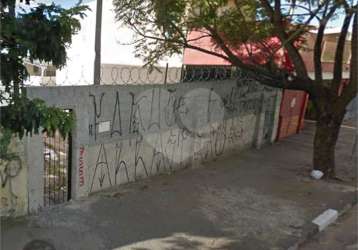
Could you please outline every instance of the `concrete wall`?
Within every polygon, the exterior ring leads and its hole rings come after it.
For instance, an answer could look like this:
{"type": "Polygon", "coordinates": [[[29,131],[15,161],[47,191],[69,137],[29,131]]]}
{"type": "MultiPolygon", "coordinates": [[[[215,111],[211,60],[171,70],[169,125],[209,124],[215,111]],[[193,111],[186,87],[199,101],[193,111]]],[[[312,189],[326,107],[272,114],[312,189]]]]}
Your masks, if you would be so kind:
{"type": "MultiPolygon", "coordinates": [[[[93,86],[31,87],[27,90],[29,97],[44,99],[48,104],[67,109],[72,109],[76,117],[76,124],[72,134],[72,185],[71,196],[75,199],[112,186],[138,180],[164,172],[170,172],[182,168],[199,165],[234,150],[260,146],[274,140],[276,132],[280,99],[280,91],[269,89],[250,81],[221,80],[209,82],[194,82],[168,85],[118,86],[109,85],[93,86]]],[[[28,174],[27,187],[29,196],[28,209],[31,213],[43,205],[43,142],[39,136],[28,138],[26,143],[28,174]]]]}
{"type": "Polygon", "coordinates": [[[0,216],[14,216],[14,217],[26,214],[29,212],[35,212],[42,207],[43,201],[43,145],[42,136],[38,135],[34,135],[31,137],[25,137],[21,139],[14,137],[11,142],[8,149],[8,153],[14,154],[15,158],[9,161],[0,158],[0,182],[1,186],[0,191],[0,216]]]}
{"type": "Polygon", "coordinates": [[[8,153],[14,154],[17,157],[12,160],[8,160],[0,159],[0,182],[1,186],[0,191],[0,216],[16,216],[21,215],[27,213],[28,205],[28,200],[27,179],[28,175],[27,171],[27,167],[25,159],[25,152],[24,141],[14,138],[11,142],[8,149],[8,153]]]}
{"type": "MultiPolygon", "coordinates": [[[[86,4],[91,10],[85,11],[86,17],[80,20],[81,28],[78,33],[72,36],[72,42],[69,48],[66,49],[67,58],[65,66],[56,72],[56,85],[91,85],[93,78],[93,64],[95,56],[94,44],[95,38],[96,14],[96,0],[86,0],[86,4]]],[[[102,27],[101,31],[102,35],[101,60],[101,64],[132,65],[144,65],[143,59],[135,57],[137,50],[133,43],[135,35],[134,31],[120,22],[116,21],[113,3],[113,0],[103,0],[102,15],[102,27]]],[[[166,63],[171,67],[181,67],[182,63],[182,53],[164,58],[158,62],[158,66],[165,67],[166,63]]],[[[113,84],[112,76],[109,83],[105,80],[105,84],[113,84]]],[[[116,84],[120,84],[119,80],[116,84]]],[[[115,79],[122,80],[115,77],[115,79]]]]}

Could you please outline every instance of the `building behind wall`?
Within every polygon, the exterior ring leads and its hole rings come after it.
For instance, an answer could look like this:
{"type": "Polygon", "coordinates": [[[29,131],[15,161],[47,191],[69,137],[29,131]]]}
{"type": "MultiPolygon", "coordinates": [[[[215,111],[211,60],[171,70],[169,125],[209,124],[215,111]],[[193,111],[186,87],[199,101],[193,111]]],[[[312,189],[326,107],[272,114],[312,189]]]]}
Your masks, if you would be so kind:
{"type": "Polygon", "coordinates": [[[29,75],[28,79],[25,81],[25,85],[40,86],[52,86],[56,85],[56,68],[52,65],[48,63],[42,63],[42,62],[25,60],[24,64],[29,75]]]}
{"type": "MultiPolygon", "coordinates": [[[[306,111],[308,106],[310,112],[312,108],[308,101],[309,99],[309,95],[302,91],[288,90],[282,90],[283,95],[282,99],[280,117],[278,132],[278,140],[299,132],[303,128],[306,111]]],[[[333,78],[333,71],[335,51],[339,35],[339,31],[336,29],[327,29],[323,39],[322,58],[323,77],[325,80],[329,80],[333,78]]],[[[230,63],[221,58],[191,49],[186,49],[184,52],[184,57],[183,61],[186,66],[196,67],[213,65],[220,66],[229,66],[230,63]]],[[[313,31],[306,33],[305,38],[306,41],[303,48],[300,52],[306,65],[310,77],[314,80],[313,49],[316,36],[316,32],[313,31]]],[[[351,56],[350,47],[350,34],[345,44],[342,88],[349,77],[349,64],[351,56]]],[[[195,42],[197,46],[220,53],[209,38],[202,38],[195,42]]],[[[352,101],[348,108],[347,118],[356,115],[356,106],[354,105],[355,101],[352,101]]],[[[192,32],[187,36],[193,38],[197,36],[196,32],[192,32]]]]}
{"type": "MultiPolygon", "coordinates": [[[[337,43],[340,33],[340,29],[327,29],[323,38],[322,47],[322,58],[321,56],[322,68],[323,74],[322,75],[323,79],[327,81],[333,79],[333,72],[334,66],[335,54],[337,43]]],[[[305,49],[301,53],[306,64],[307,69],[310,73],[310,77],[314,79],[314,74],[313,53],[314,43],[317,35],[316,32],[307,33],[305,49]]],[[[351,33],[349,33],[345,44],[343,61],[342,80],[341,87],[339,91],[343,90],[342,89],[349,80],[350,69],[351,51],[351,33]]],[[[346,119],[350,119],[356,115],[357,110],[356,101],[356,97],[347,108],[347,112],[346,119]]],[[[313,105],[309,100],[306,115],[307,119],[315,119],[315,113],[313,105]]]]}
{"type": "MultiPolygon", "coordinates": [[[[102,81],[103,84],[122,84],[126,82],[128,71],[134,72],[133,80],[137,78],[138,69],[145,63],[139,58],[135,57],[136,51],[135,47],[132,43],[134,34],[132,30],[123,26],[119,22],[115,21],[115,16],[112,0],[103,0],[102,21],[101,49],[102,81]],[[118,72],[124,72],[122,77],[118,72]]],[[[94,63],[95,53],[94,49],[95,44],[96,2],[93,0],[85,4],[92,10],[86,12],[86,17],[81,22],[81,29],[78,34],[74,35],[72,40],[72,45],[68,48],[67,53],[68,58],[66,66],[56,72],[56,85],[93,85],[94,63]]],[[[158,63],[157,67],[165,68],[168,63],[170,68],[181,68],[182,64],[182,54],[164,59],[158,63]]],[[[145,68],[145,74],[149,71],[145,68]]]]}

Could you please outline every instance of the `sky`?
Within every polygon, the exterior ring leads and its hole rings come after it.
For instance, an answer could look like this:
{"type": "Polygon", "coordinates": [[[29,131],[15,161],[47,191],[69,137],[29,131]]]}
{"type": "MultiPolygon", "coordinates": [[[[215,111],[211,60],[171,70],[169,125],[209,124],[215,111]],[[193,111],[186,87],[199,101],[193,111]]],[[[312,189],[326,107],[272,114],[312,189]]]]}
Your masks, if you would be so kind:
{"type": "MultiPolygon", "coordinates": [[[[37,2],[50,3],[54,2],[56,4],[60,5],[65,8],[69,8],[73,6],[78,3],[79,0],[41,0],[37,2]]],[[[330,22],[328,26],[328,28],[333,28],[340,27],[342,24],[343,20],[342,16],[341,18],[337,18],[336,20],[330,22]]],[[[91,2],[95,0],[83,0],[82,3],[84,4],[87,2],[91,2]]]]}
{"type": "MultiPolygon", "coordinates": [[[[54,0],[56,1],[48,0],[43,0],[39,1],[36,2],[40,2],[49,4],[53,2],[58,5],[60,5],[65,8],[69,8],[77,4],[78,2],[78,0],[54,0]]],[[[90,2],[94,0],[83,0],[82,3],[85,4],[86,2],[90,2]]]]}
{"type": "MultiPolygon", "coordinates": [[[[56,1],[50,0],[41,0],[36,2],[41,2],[49,4],[53,2],[56,4],[60,5],[65,8],[69,8],[77,4],[79,0],[54,0],[56,1]]],[[[342,16],[334,20],[329,23],[327,28],[334,28],[342,26],[343,18],[342,16]]],[[[82,0],[82,4],[85,4],[89,2],[96,1],[94,0],[82,0]]]]}

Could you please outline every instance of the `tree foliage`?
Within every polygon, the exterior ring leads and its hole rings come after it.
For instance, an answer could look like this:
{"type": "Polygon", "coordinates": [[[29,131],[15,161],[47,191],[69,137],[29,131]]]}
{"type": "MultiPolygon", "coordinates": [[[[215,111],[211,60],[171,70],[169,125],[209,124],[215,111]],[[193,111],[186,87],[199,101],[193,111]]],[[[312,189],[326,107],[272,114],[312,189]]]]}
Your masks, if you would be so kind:
{"type": "Polygon", "coordinates": [[[29,0],[16,6],[15,0],[1,0],[0,13],[1,22],[0,37],[1,48],[0,55],[0,78],[1,82],[0,97],[0,102],[2,105],[0,112],[0,121],[4,141],[9,133],[16,134],[21,138],[24,134],[33,133],[39,133],[41,128],[48,133],[53,133],[58,129],[62,135],[66,135],[71,129],[75,118],[70,114],[54,107],[47,107],[43,101],[38,99],[30,100],[26,95],[26,89],[24,86],[24,82],[29,76],[24,64],[25,60],[32,61],[38,61],[44,63],[50,63],[58,68],[64,66],[66,62],[66,48],[72,43],[72,35],[76,34],[80,29],[80,23],[79,19],[84,18],[84,11],[88,9],[86,6],[76,6],[69,9],[65,9],[53,3],[49,5],[41,4],[30,4],[29,0]]]}
{"type": "Polygon", "coordinates": [[[136,46],[137,56],[144,58],[148,64],[153,64],[164,57],[177,53],[182,53],[184,48],[194,49],[223,58],[233,64],[253,72],[257,76],[260,72],[261,82],[279,87],[304,90],[313,94],[314,90],[311,85],[307,70],[299,53],[299,48],[302,43],[302,36],[311,29],[313,23],[317,23],[325,29],[328,22],[340,15],[349,16],[351,22],[357,11],[356,1],[334,0],[291,0],[287,1],[253,0],[172,0],[165,1],[155,0],[114,0],[116,15],[117,20],[135,31],[134,43],[136,46]],[[289,77],[287,70],[274,60],[274,55],[280,50],[270,42],[275,37],[280,40],[280,47],[284,48],[288,54],[291,61],[294,65],[294,69],[289,77]],[[238,55],[238,51],[247,50],[248,55],[253,47],[261,50],[261,57],[265,58],[264,63],[258,63],[254,61],[245,61],[238,55]],[[215,51],[197,45],[201,39],[210,38],[217,50],[215,51]],[[191,39],[187,35],[192,31],[200,31],[202,36],[191,39]]]}
{"type": "Polygon", "coordinates": [[[136,33],[133,42],[136,46],[137,56],[144,58],[148,64],[155,64],[158,60],[176,53],[182,53],[184,49],[195,50],[208,54],[219,57],[248,72],[250,76],[264,84],[274,87],[296,90],[302,90],[308,92],[319,115],[314,146],[314,167],[325,172],[329,176],[334,175],[334,148],[337,140],[338,132],[344,116],[346,106],[357,95],[358,41],[358,13],[357,0],[165,0],[114,0],[116,15],[117,20],[132,29],[136,33]],[[325,79],[321,58],[325,31],[331,21],[339,17],[343,19],[338,36],[335,52],[332,79],[325,79]],[[312,58],[314,65],[314,78],[311,77],[301,53],[301,49],[305,46],[305,34],[315,28],[316,33],[312,58]],[[342,81],[344,50],[350,27],[352,28],[350,74],[350,78],[342,91],[342,81]],[[208,39],[212,43],[212,47],[207,46],[208,39]],[[200,46],[203,39],[206,46],[200,46]]]}

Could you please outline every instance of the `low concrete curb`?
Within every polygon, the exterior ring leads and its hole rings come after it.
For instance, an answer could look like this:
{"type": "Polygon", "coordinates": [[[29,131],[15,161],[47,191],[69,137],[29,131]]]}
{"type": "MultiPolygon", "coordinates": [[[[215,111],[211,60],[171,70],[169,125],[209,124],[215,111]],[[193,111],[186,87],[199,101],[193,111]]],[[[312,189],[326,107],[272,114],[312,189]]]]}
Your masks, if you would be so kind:
{"type": "MultiPolygon", "coordinates": [[[[303,228],[302,236],[297,240],[294,242],[292,242],[288,245],[287,250],[298,250],[300,246],[301,246],[306,242],[311,239],[317,234],[324,231],[325,229],[329,227],[329,224],[327,227],[320,231],[318,225],[314,224],[312,219],[312,221],[311,222],[306,224],[303,228]]],[[[338,220],[340,216],[341,216],[348,212],[352,207],[358,203],[358,197],[356,196],[350,201],[348,201],[343,205],[334,209],[338,211],[338,216],[336,220],[330,223],[331,224],[338,220]]],[[[321,212],[321,214],[325,212],[326,210],[321,212]]]]}

